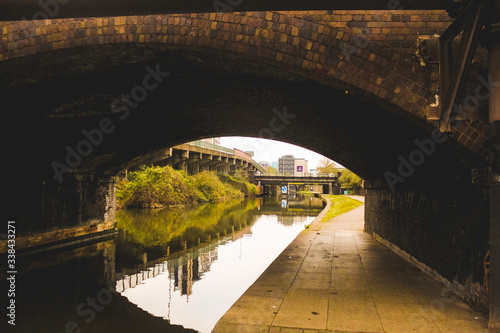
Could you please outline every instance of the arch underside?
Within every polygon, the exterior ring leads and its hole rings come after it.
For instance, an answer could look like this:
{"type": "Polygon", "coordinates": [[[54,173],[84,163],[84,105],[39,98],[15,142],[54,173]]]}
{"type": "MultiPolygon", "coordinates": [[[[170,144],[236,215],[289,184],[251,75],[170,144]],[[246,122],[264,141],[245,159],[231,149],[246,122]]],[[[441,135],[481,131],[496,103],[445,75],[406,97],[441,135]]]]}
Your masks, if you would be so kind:
{"type": "MultiPolygon", "coordinates": [[[[109,119],[113,129],[111,133],[103,135],[102,143],[92,147],[92,152],[73,168],[75,173],[116,173],[139,159],[174,145],[197,139],[218,136],[244,136],[270,138],[298,145],[310,149],[337,161],[366,179],[382,179],[386,171],[397,172],[399,155],[407,156],[416,149],[414,140],[430,138],[432,126],[394,106],[385,105],[358,94],[346,85],[335,82],[327,84],[314,81],[289,68],[227,52],[161,45],[114,44],[48,52],[6,61],[0,63],[0,99],[11,108],[3,110],[2,132],[8,145],[7,151],[16,170],[28,169],[32,174],[53,175],[52,164],[55,160],[65,165],[67,145],[74,149],[86,138],[81,131],[97,129],[103,118],[109,119]],[[130,113],[125,117],[123,112],[113,112],[111,106],[122,94],[130,95],[134,88],[143,86],[148,67],[169,74],[134,107],[129,107],[130,113]]],[[[419,183],[419,175],[429,178],[461,173],[463,166],[480,165],[483,161],[451,140],[437,146],[437,150],[416,172],[412,182],[419,183]]]]}

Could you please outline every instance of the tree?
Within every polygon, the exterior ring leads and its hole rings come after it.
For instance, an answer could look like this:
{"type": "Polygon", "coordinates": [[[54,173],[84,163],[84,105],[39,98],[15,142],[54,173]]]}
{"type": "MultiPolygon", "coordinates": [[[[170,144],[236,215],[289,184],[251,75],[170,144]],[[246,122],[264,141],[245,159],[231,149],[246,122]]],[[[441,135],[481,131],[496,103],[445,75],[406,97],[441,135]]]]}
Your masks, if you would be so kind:
{"type": "Polygon", "coordinates": [[[342,169],[338,166],[336,162],[325,157],[324,156],[323,160],[319,161],[317,167],[318,174],[319,173],[324,173],[328,174],[333,173],[335,174],[341,171],[342,169]]]}
{"type": "Polygon", "coordinates": [[[267,173],[268,174],[274,176],[278,175],[278,170],[275,168],[271,166],[269,166],[265,168],[267,173]]]}
{"type": "Polygon", "coordinates": [[[342,174],[339,179],[339,181],[343,187],[350,191],[352,191],[351,190],[356,192],[360,187],[361,189],[362,182],[363,180],[358,176],[351,171],[347,169],[343,169],[345,170],[342,170],[342,174]]]}

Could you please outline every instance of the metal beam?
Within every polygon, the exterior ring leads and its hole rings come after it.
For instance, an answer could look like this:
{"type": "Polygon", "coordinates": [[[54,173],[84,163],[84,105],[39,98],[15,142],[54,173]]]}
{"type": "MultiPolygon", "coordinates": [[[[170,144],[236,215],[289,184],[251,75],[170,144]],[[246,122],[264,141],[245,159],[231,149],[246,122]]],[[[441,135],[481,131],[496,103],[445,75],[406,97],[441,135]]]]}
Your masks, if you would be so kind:
{"type": "Polygon", "coordinates": [[[240,12],[255,11],[334,10],[442,10],[449,8],[450,2],[446,0],[352,0],[223,0],[96,0],[92,1],[88,0],[0,0],[0,21],[17,21],[25,19],[73,18],[88,17],[151,15],[179,13],[199,13],[236,11],[240,12]]]}
{"type": "Polygon", "coordinates": [[[478,44],[479,34],[483,25],[484,9],[487,1],[479,0],[471,3],[448,28],[439,39],[439,66],[441,110],[441,132],[449,131],[453,108],[463,88],[468,71],[478,44]],[[463,30],[463,34],[456,59],[452,59],[452,42],[463,30]]]}

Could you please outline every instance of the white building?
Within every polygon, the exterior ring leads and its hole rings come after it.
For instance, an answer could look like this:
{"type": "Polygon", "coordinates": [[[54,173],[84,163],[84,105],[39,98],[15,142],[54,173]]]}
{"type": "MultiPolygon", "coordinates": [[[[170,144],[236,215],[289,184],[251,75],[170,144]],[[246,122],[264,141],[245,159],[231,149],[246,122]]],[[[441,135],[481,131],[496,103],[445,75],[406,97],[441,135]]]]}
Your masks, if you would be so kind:
{"type": "Polygon", "coordinates": [[[297,177],[301,177],[305,176],[308,172],[308,161],[303,158],[295,158],[294,165],[294,176],[297,177]]]}

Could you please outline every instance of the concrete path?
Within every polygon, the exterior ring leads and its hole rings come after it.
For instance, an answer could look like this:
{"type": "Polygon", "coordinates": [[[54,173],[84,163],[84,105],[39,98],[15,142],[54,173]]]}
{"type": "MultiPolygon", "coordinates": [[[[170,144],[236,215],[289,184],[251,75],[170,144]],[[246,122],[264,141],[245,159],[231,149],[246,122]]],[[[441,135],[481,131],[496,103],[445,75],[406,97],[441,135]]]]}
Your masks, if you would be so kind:
{"type": "Polygon", "coordinates": [[[347,197],[360,201],[364,203],[365,201],[365,197],[360,195],[346,195],[347,197]]]}
{"type": "Polygon", "coordinates": [[[474,313],[469,307],[457,299],[442,286],[390,251],[362,231],[363,227],[364,205],[325,223],[320,223],[321,215],[293,241],[219,321],[213,331],[217,333],[256,332],[282,333],[345,332],[464,332],[487,332],[487,318],[474,313]]]}

